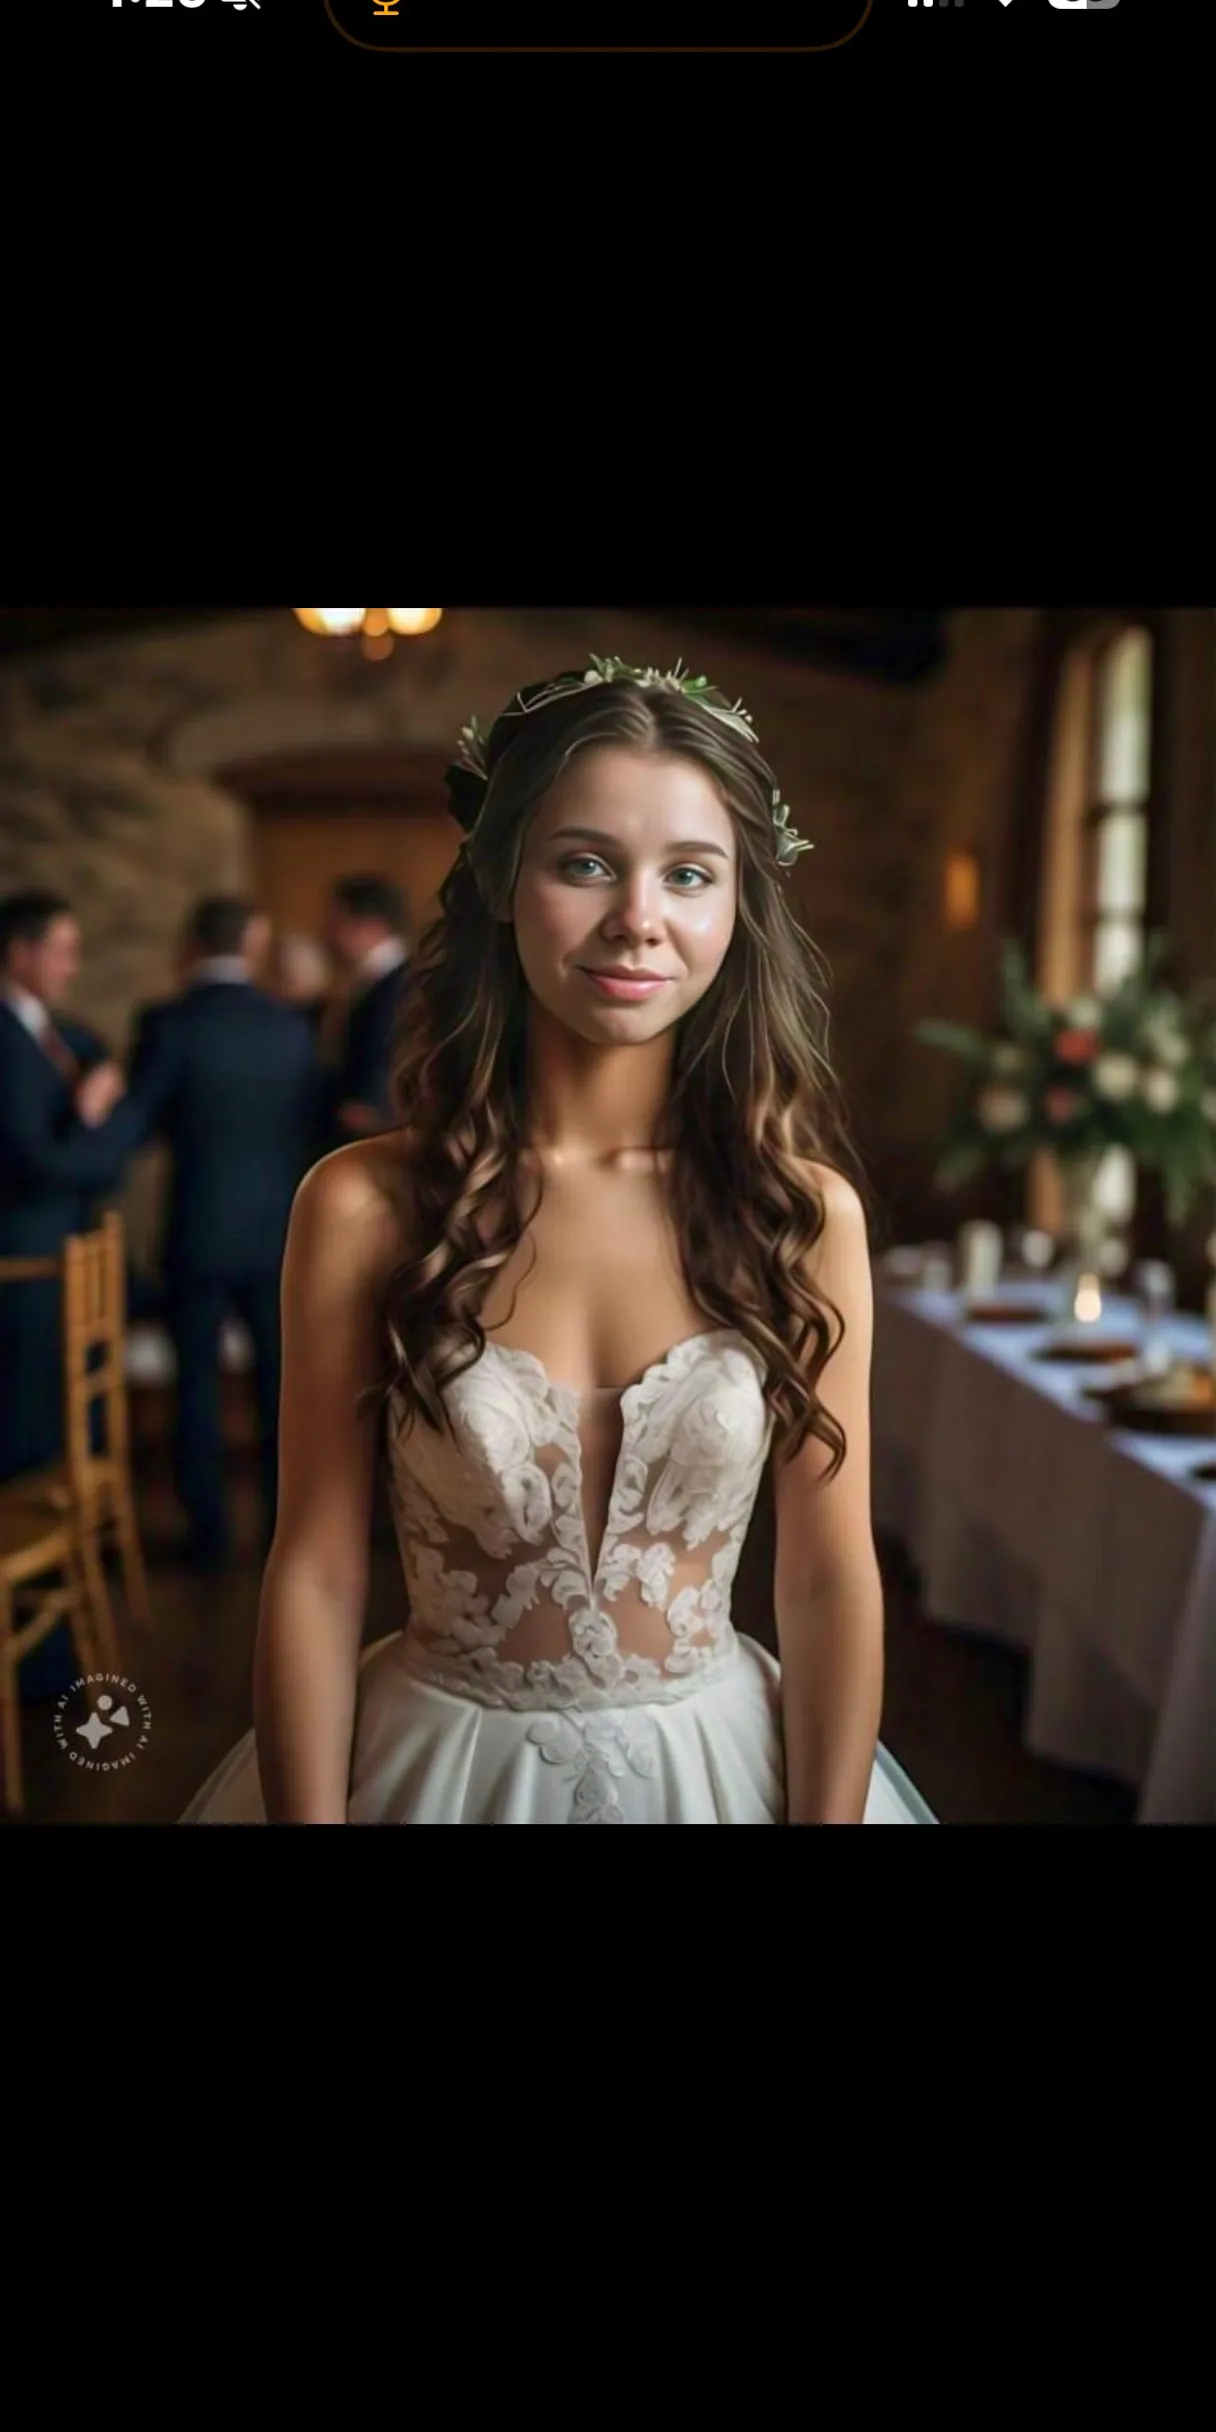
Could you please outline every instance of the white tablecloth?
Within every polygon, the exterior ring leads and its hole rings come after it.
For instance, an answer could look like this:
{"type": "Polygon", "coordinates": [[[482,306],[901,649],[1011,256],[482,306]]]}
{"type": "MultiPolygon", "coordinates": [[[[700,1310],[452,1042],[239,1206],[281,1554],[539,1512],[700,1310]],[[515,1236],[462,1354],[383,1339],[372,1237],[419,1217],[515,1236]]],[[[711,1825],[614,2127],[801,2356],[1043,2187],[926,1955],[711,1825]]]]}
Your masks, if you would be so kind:
{"type": "MultiPolygon", "coordinates": [[[[940,1621],[1018,1646],[1031,1659],[1025,1737],[1033,1752],[1073,1766],[1111,1773],[1139,1790],[1142,1822],[1216,1822],[1216,1485],[1197,1482],[1192,1471],[1216,1453],[1214,1439],[1172,1439],[1118,1431],[1079,1391],[1102,1370],[1037,1363],[1032,1356],[1052,1327],[962,1326],[956,1296],[895,1287],[878,1276],[876,1294],[872,1411],[875,1526],[901,1539],[919,1570],[924,1609],[940,1621]]],[[[1201,1320],[1175,1315],[1166,1330],[1177,1350],[1204,1359],[1210,1339],[1201,1320]]],[[[1137,1331],[1135,1307],[1115,1300],[1099,1322],[1102,1331],[1137,1331]]]]}

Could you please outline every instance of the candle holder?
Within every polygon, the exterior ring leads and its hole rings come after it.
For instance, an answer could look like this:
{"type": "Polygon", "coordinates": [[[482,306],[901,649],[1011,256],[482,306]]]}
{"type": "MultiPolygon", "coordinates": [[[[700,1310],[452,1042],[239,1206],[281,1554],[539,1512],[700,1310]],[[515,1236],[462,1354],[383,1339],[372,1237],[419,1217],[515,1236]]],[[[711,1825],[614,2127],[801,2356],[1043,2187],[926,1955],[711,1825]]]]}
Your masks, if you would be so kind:
{"type": "Polygon", "coordinates": [[[1001,1280],[1004,1244],[1000,1226],[985,1220],[973,1220],[960,1227],[956,1247],[956,1270],[958,1283],[966,1302],[985,1298],[995,1291],[1001,1280]]]}
{"type": "Polygon", "coordinates": [[[1216,1230],[1209,1236],[1206,1248],[1212,1270],[1205,1298],[1205,1311],[1209,1332],[1209,1361],[1213,1377],[1216,1380],[1216,1230]]]}
{"type": "Polygon", "coordinates": [[[1103,1255],[1109,1220],[1096,1195],[1096,1178],[1105,1152],[1099,1151],[1082,1157],[1056,1160],[1062,1204],[1060,1256],[1054,1279],[1057,1320],[1062,1323],[1095,1323],[1103,1314],[1103,1255]]]}
{"type": "Polygon", "coordinates": [[[1171,1353],[1166,1330],[1166,1322],[1176,1306],[1176,1280],[1172,1268],[1161,1260],[1144,1260],[1137,1264],[1132,1273],[1133,1288],[1142,1314],[1141,1367],[1145,1376],[1161,1376],[1170,1368],[1171,1353]]]}

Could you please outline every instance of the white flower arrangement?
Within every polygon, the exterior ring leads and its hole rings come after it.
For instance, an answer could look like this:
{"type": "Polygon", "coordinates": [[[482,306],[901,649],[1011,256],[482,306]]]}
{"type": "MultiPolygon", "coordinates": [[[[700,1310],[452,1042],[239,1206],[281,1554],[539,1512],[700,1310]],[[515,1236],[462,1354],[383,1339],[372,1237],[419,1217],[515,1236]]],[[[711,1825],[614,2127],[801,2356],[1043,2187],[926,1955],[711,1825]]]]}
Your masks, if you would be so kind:
{"type": "Polygon", "coordinates": [[[989,1163],[1017,1167],[1045,1148],[1064,1166],[1086,1164],[1115,1143],[1127,1148],[1140,1166],[1162,1173],[1171,1222],[1183,1222],[1201,1188],[1216,1181],[1216,1017],[1200,992],[1187,1002],[1157,977],[1169,943],[1160,932],[1148,939],[1142,966],[1108,991],[1087,992],[1057,1007],[1029,981],[1021,949],[1010,939],[1002,944],[1002,1016],[996,1035],[935,1019],[918,1024],[913,1036],[962,1058],[968,1079],[948,1128],[935,1178],[943,1188],[961,1185],[989,1163]]]}

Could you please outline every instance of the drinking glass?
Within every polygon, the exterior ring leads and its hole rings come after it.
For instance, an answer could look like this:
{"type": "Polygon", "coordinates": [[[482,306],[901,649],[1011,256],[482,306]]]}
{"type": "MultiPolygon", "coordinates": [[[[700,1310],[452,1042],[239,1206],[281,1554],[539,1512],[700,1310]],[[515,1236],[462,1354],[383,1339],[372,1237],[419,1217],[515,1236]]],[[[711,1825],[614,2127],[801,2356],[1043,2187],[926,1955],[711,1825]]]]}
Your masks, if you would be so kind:
{"type": "Polygon", "coordinates": [[[1056,1254],[1056,1244],[1052,1234],[1027,1222],[1019,1222],[1010,1227],[1007,1234],[1007,1253],[1010,1264],[1022,1276],[1038,1276],[1044,1274],[1051,1264],[1056,1254]]]}
{"type": "Polygon", "coordinates": [[[921,1265],[920,1286],[923,1291],[938,1294],[948,1294],[954,1290],[956,1277],[955,1249],[951,1243],[932,1242],[924,1245],[921,1265]]]}
{"type": "Polygon", "coordinates": [[[1141,1354],[1143,1367],[1147,1373],[1159,1373],[1169,1366],[1171,1354],[1167,1337],[1167,1322],[1176,1305],[1176,1280],[1173,1269],[1165,1262],[1157,1260],[1141,1260],[1133,1267],[1131,1281],[1141,1314],[1141,1354]]]}

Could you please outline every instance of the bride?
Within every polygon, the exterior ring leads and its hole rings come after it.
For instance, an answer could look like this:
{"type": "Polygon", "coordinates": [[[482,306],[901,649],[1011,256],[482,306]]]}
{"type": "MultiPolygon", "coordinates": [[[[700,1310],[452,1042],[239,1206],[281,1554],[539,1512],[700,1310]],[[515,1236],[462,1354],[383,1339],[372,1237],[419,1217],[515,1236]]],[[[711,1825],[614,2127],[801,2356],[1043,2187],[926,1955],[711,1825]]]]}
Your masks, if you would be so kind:
{"type": "Polygon", "coordinates": [[[395,1086],[402,1128],[340,1149],[314,1166],[297,1193],[284,1260],[280,1501],[261,1602],[254,1673],[255,1727],[196,1795],[184,1822],[843,1824],[934,1820],[878,1740],[883,1674],[883,1596],[870,1519],[868,1413],[873,1298],[865,1205],[836,1159],[844,1141],[815,952],[788,903],[786,872],[803,850],[745,711],[698,678],[596,659],[589,670],[521,691],[485,735],[470,721],[448,787],[466,838],[406,980],[395,1086]],[[407,1627],[361,1654],[374,1471],[382,1444],[409,1600],[407,1627]],[[763,1472],[771,1460],[776,1534],[773,1588],[780,1666],[732,1611],[731,1585],[763,1472]]]}

